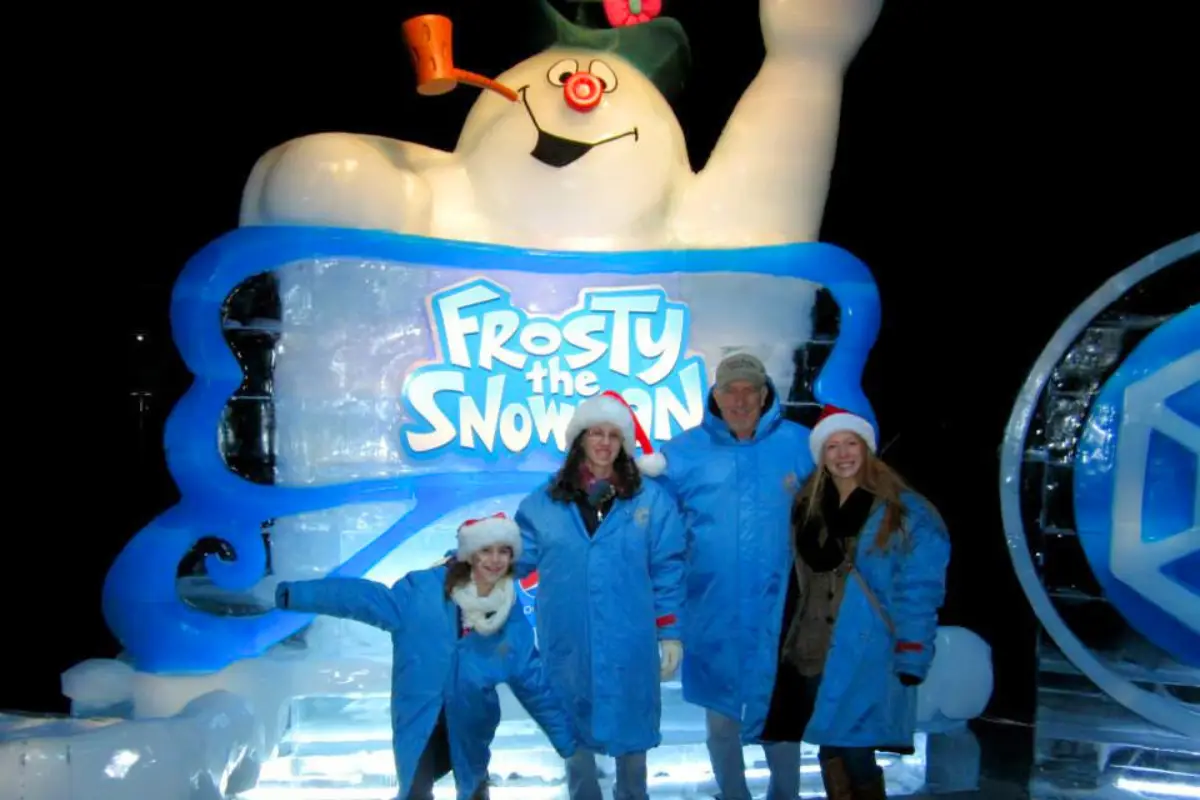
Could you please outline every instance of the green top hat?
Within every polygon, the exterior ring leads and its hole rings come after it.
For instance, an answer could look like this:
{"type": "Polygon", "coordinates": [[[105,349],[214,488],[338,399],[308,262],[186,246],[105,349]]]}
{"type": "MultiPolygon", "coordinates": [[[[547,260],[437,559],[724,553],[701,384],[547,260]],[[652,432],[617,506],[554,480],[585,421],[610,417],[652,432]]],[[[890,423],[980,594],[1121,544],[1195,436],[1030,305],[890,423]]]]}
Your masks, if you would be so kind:
{"type": "Polygon", "coordinates": [[[590,28],[570,21],[546,0],[536,0],[537,12],[533,21],[530,42],[540,51],[556,46],[614,53],[624,58],[640,69],[669,101],[674,101],[684,87],[691,64],[690,46],[682,25],[674,18],[658,17],[648,22],[616,28],[590,28]]]}

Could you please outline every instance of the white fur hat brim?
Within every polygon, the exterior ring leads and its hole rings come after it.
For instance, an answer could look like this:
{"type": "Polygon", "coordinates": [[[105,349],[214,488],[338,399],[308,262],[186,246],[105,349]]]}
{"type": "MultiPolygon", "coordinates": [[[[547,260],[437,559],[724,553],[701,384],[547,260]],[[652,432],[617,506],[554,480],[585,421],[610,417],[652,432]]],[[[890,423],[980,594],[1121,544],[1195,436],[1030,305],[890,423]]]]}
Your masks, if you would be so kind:
{"type": "Polygon", "coordinates": [[[820,465],[822,452],[828,438],[835,433],[842,432],[853,432],[862,438],[871,452],[875,453],[877,448],[875,431],[871,425],[866,419],[854,414],[844,412],[830,415],[821,420],[812,430],[809,438],[810,450],[814,465],[820,465]]]}
{"type": "Polygon", "coordinates": [[[458,546],[456,555],[459,560],[466,560],[478,550],[491,545],[507,545],[512,549],[514,561],[520,557],[522,551],[520,530],[517,524],[511,519],[495,517],[490,517],[460,527],[457,532],[458,546]]]}
{"type": "Polygon", "coordinates": [[[586,430],[600,424],[611,424],[620,430],[622,437],[622,446],[628,456],[634,457],[636,447],[633,417],[628,407],[615,398],[604,395],[596,395],[586,400],[577,407],[567,426],[566,433],[566,442],[568,447],[586,430]]]}

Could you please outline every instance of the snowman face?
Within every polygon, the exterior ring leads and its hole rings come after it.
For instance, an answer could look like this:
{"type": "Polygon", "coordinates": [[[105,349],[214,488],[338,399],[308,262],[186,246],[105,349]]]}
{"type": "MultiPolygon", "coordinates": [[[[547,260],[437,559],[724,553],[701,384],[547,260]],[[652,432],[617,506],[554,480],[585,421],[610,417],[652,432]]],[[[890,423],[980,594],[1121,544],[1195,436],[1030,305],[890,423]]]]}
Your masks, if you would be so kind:
{"type": "Polygon", "coordinates": [[[484,214],[518,227],[555,229],[565,236],[595,237],[661,222],[664,201],[688,164],[684,137],[672,110],[655,86],[638,69],[613,53],[554,49],[524,61],[497,79],[518,92],[519,100],[513,104],[490,92],[480,96],[465,122],[456,152],[463,158],[484,214]]]}

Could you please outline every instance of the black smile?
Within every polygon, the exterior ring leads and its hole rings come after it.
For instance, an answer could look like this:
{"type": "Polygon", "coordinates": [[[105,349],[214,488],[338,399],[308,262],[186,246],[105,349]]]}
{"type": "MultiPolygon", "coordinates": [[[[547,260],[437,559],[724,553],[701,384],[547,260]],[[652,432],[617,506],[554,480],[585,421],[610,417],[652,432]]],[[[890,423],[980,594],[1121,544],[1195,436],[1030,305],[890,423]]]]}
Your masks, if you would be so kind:
{"type": "Polygon", "coordinates": [[[527,100],[526,93],[527,85],[518,90],[527,113],[537,132],[537,140],[531,156],[547,166],[558,168],[564,167],[573,163],[598,146],[630,136],[638,142],[638,131],[636,127],[628,131],[591,143],[570,139],[545,131],[538,122],[527,100]]]}

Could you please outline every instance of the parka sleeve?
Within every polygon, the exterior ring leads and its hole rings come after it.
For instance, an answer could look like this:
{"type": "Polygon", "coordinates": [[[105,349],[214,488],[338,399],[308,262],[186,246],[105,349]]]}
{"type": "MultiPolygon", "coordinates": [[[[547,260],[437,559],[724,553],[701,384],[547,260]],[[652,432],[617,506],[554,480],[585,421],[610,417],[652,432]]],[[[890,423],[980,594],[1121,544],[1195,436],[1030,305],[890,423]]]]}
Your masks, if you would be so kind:
{"type": "Polygon", "coordinates": [[[565,759],[573,756],[578,746],[574,730],[560,696],[549,686],[539,653],[534,643],[532,631],[525,622],[516,623],[528,627],[519,634],[513,634],[513,647],[509,654],[507,682],[515,697],[546,734],[559,756],[565,759]]]}
{"type": "Polygon", "coordinates": [[[531,512],[533,504],[539,502],[536,493],[527,496],[522,500],[518,508],[514,519],[520,531],[521,539],[521,555],[517,560],[514,568],[516,576],[520,579],[526,578],[532,573],[536,571],[540,557],[538,537],[538,533],[533,521],[531,512]]]}
{"type": "Polygon", "coordinates": [[[897,640],[894,660],[896,671],[924,680],[932,663],[938,624],[937,613],[945,598],[946,573],[950,555],[949,536],[938,513],[922,498],[909,502],[907,533],[897,565],[894,619],[897,640]]]}
{"type": "Polygon", "coordinates": [[[681,637],[679,616],[683,611],[686,589],[686,558],[687,544],[683,519],[672,498],[664,492],[655,504],[652,535],[650,539],[650,574],[654,595],[656,622],[659,640],[676,639],[681,637]]]}
{"type": "Polygon", "coordinates": [[[276,589],[276,607],[290,611],[313,613],[357,621],[391,632],[398,628],[403,614],[404,601],[410,586],[404,579],[391,588],[381,583],[367,579],[333,577],[313,580],[280,583],[276,589]]]}

